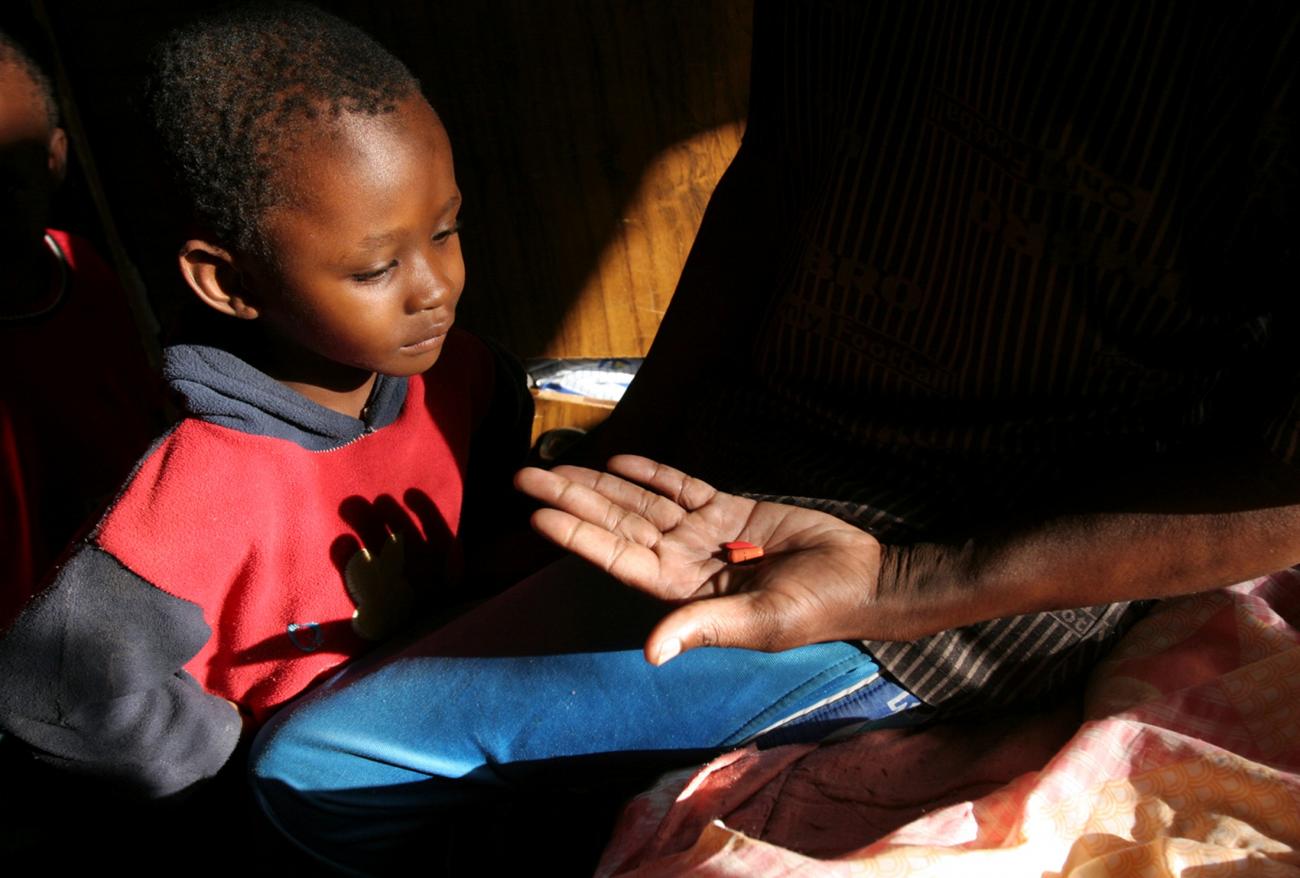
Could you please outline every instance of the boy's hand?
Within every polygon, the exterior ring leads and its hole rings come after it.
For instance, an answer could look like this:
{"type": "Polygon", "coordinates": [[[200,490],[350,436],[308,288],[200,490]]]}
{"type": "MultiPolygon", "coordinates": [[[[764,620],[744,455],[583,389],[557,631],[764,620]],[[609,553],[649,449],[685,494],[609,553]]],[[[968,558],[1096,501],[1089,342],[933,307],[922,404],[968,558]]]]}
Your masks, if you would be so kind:
{"type": "Polygon", "coordinates": [[[535,530],[627,584],[664,600],[686,604],[663,618],[646,641],[645,652],[648,661],[659,665],[686,650],[701,646],[730,646],[775,651],[823,641],[863,638],[880,625],[873,610],[881,564],[881,545],[868,534],[829,515],[812,510],[729,495],[683,473],[642,457],[618,456],[608,462],[608,474],[566,465],[551,471],[527,468],[516,475],[516,487],[551,507],[533,513],[535,530]],[[764,548],[762,559],[742,564],[727,564],[724,542],[744,540],[764,548]]]}

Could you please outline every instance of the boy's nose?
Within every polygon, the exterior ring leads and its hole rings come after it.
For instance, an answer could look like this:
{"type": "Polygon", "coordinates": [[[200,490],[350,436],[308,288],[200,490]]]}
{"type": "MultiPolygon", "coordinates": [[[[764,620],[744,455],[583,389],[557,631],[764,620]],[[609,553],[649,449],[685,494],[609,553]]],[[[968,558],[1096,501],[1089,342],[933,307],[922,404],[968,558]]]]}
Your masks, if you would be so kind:
{"type": "Polygon", "coordinates": [[[416,273],[408,293],[408,310],[413,311],[432,310],[447,301],[451,288],[449,276],[433,262],[425,262],[423,270],[416,273]]]}
{"type": "Polygon", "coordinates": [[[408,310],[413,312],[433,309],[438,305],[441,299],[438,288],[434,285],[422,283],[414,285],[408,297],[408,310]]]}

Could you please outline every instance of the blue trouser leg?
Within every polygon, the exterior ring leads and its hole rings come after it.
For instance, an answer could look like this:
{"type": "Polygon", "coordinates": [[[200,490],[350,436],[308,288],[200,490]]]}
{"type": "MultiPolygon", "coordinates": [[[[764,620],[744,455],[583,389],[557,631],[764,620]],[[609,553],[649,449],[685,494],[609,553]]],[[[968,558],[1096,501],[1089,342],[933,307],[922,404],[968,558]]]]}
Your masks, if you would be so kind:
{"type": "Polygon", "coordinates": [[[879,674],[872,658],[851,643],[827,643],[774,654],[734,649],[698,649],[657,668],[645,662],[639,646],[662,609],[587,568],[563,562],[396,654],[349,669],[278,714],[259,735],[251,758],[255,784],[267,813],[293,840],[331,862],[367,872],[439,821],[437,814],[490,788],[549,780],[608,757],[659,759],[672,752],[680,764],[751,739],[795,719],[817,736],[834,724],[886,718],[918,702],[879,674]]]}

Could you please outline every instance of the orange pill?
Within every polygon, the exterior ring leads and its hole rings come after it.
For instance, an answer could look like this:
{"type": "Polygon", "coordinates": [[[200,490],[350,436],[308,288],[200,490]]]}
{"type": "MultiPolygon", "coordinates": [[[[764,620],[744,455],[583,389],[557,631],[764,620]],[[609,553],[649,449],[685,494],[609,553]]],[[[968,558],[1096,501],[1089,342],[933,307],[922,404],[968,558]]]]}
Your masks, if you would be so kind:
{"type": "Polygon", "coordinates": [[[763,557],[764,553],[763,548],[747,541],[732,541],[723,544],[723,548],[727,551],[727,558],[729,563],[735,564],[757,559],[763,557]]]}

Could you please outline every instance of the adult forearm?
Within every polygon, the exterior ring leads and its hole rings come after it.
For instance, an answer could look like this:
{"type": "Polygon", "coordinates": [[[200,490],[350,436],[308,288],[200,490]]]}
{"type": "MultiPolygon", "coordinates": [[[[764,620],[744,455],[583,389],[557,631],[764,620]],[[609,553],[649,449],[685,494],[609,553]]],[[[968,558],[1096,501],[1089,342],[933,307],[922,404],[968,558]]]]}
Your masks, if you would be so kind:
{"type": "Polygon", "coordinates": [[[607,472],[576,468],[520,471],[515,485],[549,507],[535,514],[533,524],[544,535],[629,585],[675,605],[646,640],[646,654],[656,665],[697,646],[731,646],[774,651],[830,640],[908,640],[986,620],[1051,609],[1178,594],[1213,588],[1300,563],[1300,475],[1266,461],[1240,455],[1227,467],[1190,456],[1183,461],[1112,473],[1109,486],[1052,495],[1055,512],[1025,502],[1020,526],[1005,520],[955,541],[885,546],[857,527],[819,511],[728,494],[663,464],[640,457],[614,457],[607,472]],[[739,538],[764,547],[761,562],[734,565],[718,558],[720,545],[739,538]]]}
{"type": "Polygon", "coordinates": [[[893,607],[898,616],[898,639],[1010,615],[1142,598],[1158,598],[1212,589],[1300,563],[1300,504],[1214,513],[1100,513],[1060,516],[1037,525],[948,544],[925,543],[885,549],[876,599],[877,608],[893,607]]]}

